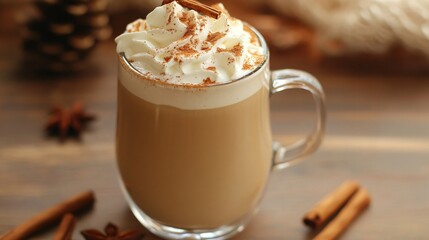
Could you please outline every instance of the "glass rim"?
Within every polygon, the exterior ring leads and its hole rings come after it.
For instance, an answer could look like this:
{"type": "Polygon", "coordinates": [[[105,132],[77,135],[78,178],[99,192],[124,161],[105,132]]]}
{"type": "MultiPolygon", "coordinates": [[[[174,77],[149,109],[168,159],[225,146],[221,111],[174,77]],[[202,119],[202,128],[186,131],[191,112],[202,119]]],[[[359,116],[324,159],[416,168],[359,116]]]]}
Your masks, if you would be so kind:
{"type": "MultiPolygon", "coordinates": [[[[264,38],[261,33],[249,24],[243,21],[243,24],[249,28],[257,37],[263,49],[264,60],[259,66],[247,74],[241,77],[227,82],[210,85],[190,84],[178,84],[170,83],[149,78],[144,79],[156,83],[160,83],[163,85],[178,87],[182,86],[188,88],[208,88],[228,85],[239,82],[239,81],[248,77],[259,71],[267,62],[269,58],[269,50],[266,42],[264,38]]],[[[119,52],[119,56],[127,66],[131,69],[137,74],[143,78],[144,74],[130,63],[126,57],[124,52],[119,52]]]]}

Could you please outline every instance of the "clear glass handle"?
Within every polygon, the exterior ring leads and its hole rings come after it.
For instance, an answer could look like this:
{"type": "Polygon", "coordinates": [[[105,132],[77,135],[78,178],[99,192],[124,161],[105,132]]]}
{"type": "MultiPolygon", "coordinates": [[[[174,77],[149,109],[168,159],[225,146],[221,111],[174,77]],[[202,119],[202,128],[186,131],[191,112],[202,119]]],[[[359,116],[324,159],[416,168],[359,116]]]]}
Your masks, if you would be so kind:
{"type": "Polygon", "coordinates": [[[316,103],[317,121],[313,130],[307,137],[289,145],[285,146],[278,142],[273,142],[273,169],[283,169],[302,160],[315,151],[320,144],[324,133],[326,116],[324,92],[321,85],[315,77],[303,71],[287,69],[283,70],[272,71],[272,78],[271,95],[288,89],[302,89],[311,92],[316,103]]]}

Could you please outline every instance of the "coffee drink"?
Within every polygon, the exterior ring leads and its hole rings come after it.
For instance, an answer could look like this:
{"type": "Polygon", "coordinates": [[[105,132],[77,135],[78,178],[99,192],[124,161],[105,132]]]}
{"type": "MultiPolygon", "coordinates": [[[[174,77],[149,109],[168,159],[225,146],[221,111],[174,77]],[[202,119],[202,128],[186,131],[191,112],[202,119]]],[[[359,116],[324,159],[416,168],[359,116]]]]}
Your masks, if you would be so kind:
{"type": "MultiPolygon", "coordinates": [[[[117,156],[119,169],[126,189],[134,203],[150,217],[169,226],[184,228],[198,228],[209,229],[236,222],[252,211],[261,197],[266,183],[271,165],[271,132],[269,118],[268,89],[262,87],[250,96],[234,104],[207,109],[182,109],[170,106],[151,103],[129,91],[122,82],[123,78],[138,78],[128,71],[123,70],[119,80],[117,138],[117,156]]],[[[198,94],[189,91],[188,94],[198,94]]]]}
{"type": "MultiPolygon", "coordinates": [[[[118,91],[117,156],[120,174],[126,190],[135,205],[151,218],[163,224],[174,227],[192,229],[211,229],[237,222],[253,211],[261,197],[270,171],[272,150],[268,100],[269,90],[266,81],[266,67],[262,68],[264,57],[259,45],[254,46],[254,36],[240,24],[241,32],[248,40],[238,39],[228,33],[233,30],[221,25],[221,21],[230,22],[230,17],[225,14],[222,19],[214,20],[203,18],[174,2],[160,7],[146,21],[140,20],[128,25],[129,34],[138,34],[144,32],[139,29],[157,19],[169,16],[170,25],[176,21],[191,27],[196,36],[206,34],[212,46],[218,44],[216,51],[208,52],[201,51],[191,59],[187,58],[199,44],[192,39],[181,39],[186,44],[181,46],[182,50],[166,51],[160,64],[157,60],[160,50],[151,57],[146,54],[143,58],[141,51],[136,50],[136,46],[123,47],[125,39],[118,38],[118,46],[125,54],[125,58],[121,60],[118,91]],[[210,20],[212,28],[224,31],[204,33],[202,24],[208,25],[210,20]],[[238,84],[231,81],[253,71],[257,71],[252,75],[238,84]],[[203,22],[196,27],[195,20],[203,22]],[[127,61],[132,61],[132,66],[127,66],[127,61]],[[190,66],[183,66],[186,60],[190,66]],[[216,38],[223,42],[217,44],[216,38]],[[207,65],[204,70],[202,65],[207,65]]],[[[179,44],[175,42],[168,45],[179,44]]],[[[161,44],[156,42],[151,45],[161,44]]]]}
{"type": "MultiPolygon", "coordinates": [[[[165,4],[152,11],[145,20],[137,20],[129,24],[126,31],[116,39],[119,59],[117,141],[117,161],[122,187],[131,209],[138,220],[152,232],[162,237],[174,239],[224,239],[240,231],[256,210],[261,199],[272,167],[281,167],[283,160],[295,158],[278,144],[273,145],[269,115],[269,95],[288,88],[310,89],[316,97],[324,95],[319,84],[311,76],[279,71],[272,74],[276,77],[271,81],[268,58],[268,51],[264,40],[256,31],[239,20],[231,17],[220,3],[215,6],[221,12],[220,17],[216,19],[181,6],[179,2],[198,3],[190,0],[179,0],[165,4]],[[292,80],[283,81],[292,75],[292,80]]],[[[291,147],[297,159],[315,150],[320,141],[322,128],[318,129],[314,135],[291,147]]],[[[321,120],[318,126],[322,126],[324,113],[320,113],[321,120]]],[[[317,108],[323,110],[323,98],[317,108]]]]}

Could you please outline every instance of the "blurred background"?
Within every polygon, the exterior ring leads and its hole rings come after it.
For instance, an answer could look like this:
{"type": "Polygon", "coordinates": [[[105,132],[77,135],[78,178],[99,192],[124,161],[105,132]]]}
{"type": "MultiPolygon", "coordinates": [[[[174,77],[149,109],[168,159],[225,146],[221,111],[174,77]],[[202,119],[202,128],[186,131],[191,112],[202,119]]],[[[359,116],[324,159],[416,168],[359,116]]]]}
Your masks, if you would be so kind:
{"type": "MultiPolygon", "coordinates": [[[[273,51],[286,53],[285,57],[291,56],[295,58],[292,54],[298,52],[301,57],[312,63],[329,62],[346,66],[360,64],[362,68],[370,68],[376,71],[394,71],[398,70],[423,71],[427,70],[429,51],[429,12],[429,4],[426,0],[406,1],[385,1],[363,0],[355,1],[333,0],[314,1],[306,0],[253,0],[249,1],[234,0],[225,2],[230,12],[253,25],[262,32],[269,42],[273,51]]],[[[62,1],[48,0],[26,1],[22,0],[12,1],[1,0],[1,33],[3,42],[14,37],[14,47],[2,47],[2,55],[5,56],[15,49],[23,48],[20,54],[12,54],[19,60],[33,60],[34,68],[56,72],[74,72],[84,69],[88,64],[84,61],[99,42],[112,39],[123,31],[125,24],[135,19],[143,17],[156,6],[161,4],[161,0],[148,0],[144,1],[130,0],[119,1],[109,0],[79,1],[62,1]],[[68,45],[67,41],[74,42],[74,46],[68,45]]],[[[205,3],[211,4],[217,1],[206,1],[205,3]]],[[[9,59],[3,62],[16,62],[9,59]]]]}

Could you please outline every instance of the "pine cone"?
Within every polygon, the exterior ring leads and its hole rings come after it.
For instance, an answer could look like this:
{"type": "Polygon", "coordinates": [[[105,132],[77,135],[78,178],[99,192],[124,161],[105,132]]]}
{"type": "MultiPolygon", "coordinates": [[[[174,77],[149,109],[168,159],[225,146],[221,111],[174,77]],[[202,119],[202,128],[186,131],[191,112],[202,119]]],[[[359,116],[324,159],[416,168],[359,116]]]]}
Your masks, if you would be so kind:
{"type": "Polygon", "coordinates": [[[24,48],[37,66],[45,70],[56,72],[61,72],[78,71],[83,69],[88,65],[86,61],[89,54],[100,41],[110,38],[112,32],[109,23],[109,18],[107,12],[107,0],[35,0],[35,6],[39,12],[39,16],[28,20],[26,24],[26,32],[24,35],[24,48]]]}

